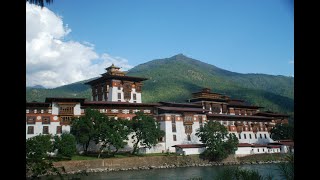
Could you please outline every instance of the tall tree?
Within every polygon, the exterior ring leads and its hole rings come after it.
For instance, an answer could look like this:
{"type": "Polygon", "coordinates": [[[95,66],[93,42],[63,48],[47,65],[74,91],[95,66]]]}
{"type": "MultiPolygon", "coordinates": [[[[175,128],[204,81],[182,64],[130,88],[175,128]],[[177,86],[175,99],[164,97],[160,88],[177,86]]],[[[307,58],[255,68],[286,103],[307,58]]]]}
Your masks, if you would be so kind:
{"type": "Polygon", "coordinates": [[[133,135],[132,135],[131,139],[133,139],[133,149],[132,154],[138,153],[137,152],[138,146],[141,145],[139,146],[150,148],[158,143],[158,139],[163,136],[165,135],[164,131],[160,130],[160,124],[156,122],[154,118],[143,114],[142,112],[137,112],[135,118],[134,116],[131,122],[131,127],[133,131],[133,135]]]}
{"type": "Polygon", "coordinates": [[[131,131],[128,126],[127,120],[118,119],[110,118],[102,114],[102,118],[96,119],[95,124],[95,132],[96,132],[94,140],[95,140],[96,144],[100,143],[100,152],[98,156],[98,159],[105,148],[108,148],[108,152],[110,152],[112,147],[116,148],[115,149],[114,153],[113,151],[113,156],[119,149],[124,147],[127,143],[126,142],[131,131]]]}
{"type": "Polygon", "coordinates": [[[97,119],[101,118],[101,113],[98,112],[98,111],[87,108],[85,111],[85,115],[78,118],[74,118],[71,123],[71,131],[69,132],[75,136],[76,142],[82,145],[85,155],[87,152],[87,150],[91,141],[94,139],[95,135],[94,121],[97,119]]]}
{"type": "Polygon", "coordinates": [[[29,3],[38,5],[42,7],[44,7],[44,2],[46,2],[46,4],[50,4],[53,3],[53,0],[26,0],[26,2],[30,2],[29,3]]]}
{"type": "Polygon", "coordinates": [[[270,132],[271,134],[271,138],[274,140],[282,140],[287,139],[294,140],[294,129],[293,125],[289,124],[276,124],[274,128],[273,129],[272,128],[270,132]]]}
{"type": "Polygon", "coordinates": [[[237,137],[232,133],[228,135],[228,131],[226,127],[222,125],[218,122],[212,121],[210,121],[198,129],[196,134],[200,139],[201,137],[200,141],[206,145],[206,150],[204,153],[205,156],[210,159],[219,161],[225,158],[230,154],[234,154],[234,153],[237,149],[238,141],[237,137]]]}
{"type": "Polygon", "coordinates": [[[53,146],[50,135],[40,135],[32,137],[26,140],[26,174],[29,175],[34,178],[47,174],[49,172],[58,173],[56,174],[61,175],[58,169],[54,167],[51,159],[49,158],[48,153],[53,151],[53,146]]]}
{"type": "Polygon", "coordinates": [[[54,145],[53,143],[54,149],[57,149],[58,151],[57,155],[60,156],[62,156],[70,158],[75,154],[76,150],[76,142],[75,137],[71,134],[67,133],[62,133],[59,137],[58,135],[54,136],[54,145]]]}

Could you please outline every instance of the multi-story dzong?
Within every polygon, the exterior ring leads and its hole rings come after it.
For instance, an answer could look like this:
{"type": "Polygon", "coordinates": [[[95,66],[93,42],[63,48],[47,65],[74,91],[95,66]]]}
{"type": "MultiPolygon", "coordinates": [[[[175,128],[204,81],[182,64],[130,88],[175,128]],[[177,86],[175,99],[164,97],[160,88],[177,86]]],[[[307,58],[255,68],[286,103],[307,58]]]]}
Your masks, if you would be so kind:
{"type": "MultiPolygon", "coordinates": [[[[86,83],[92,87],[92,97],[91,101],[85,101],[85,98],[46,98],[45,102],[26,102],[26,139],[41,134],[60,134],[65,131],[70,132],[70,121],[72,117],[78,117],[84,115],[86,108],[96,109],[110,117],[122,118],[130,120],[139,111],[154,117],[160,124],[160,128],[165,131],[165,136],[159,139],[159,143],[150,149],[142,148],[139,150],[144,153],[163,152],[174,152],[187,154],[198,154],[204,151],[205,147],[201,143],[199,139],[195,134],[197,129],[205,123],[210,120],[218,121],[228,129],[229,133],[233,133],[238,137],[239,141],[237,155],[242,155],[258,153],[269,153],[293,151],[293,142],[289,141],[281,141],[275,142],[270,137],[270,130],[274,127],[276,123],[288,123],[288,115],[269,112],[260,112],[261,107],[250,105],[242,100],[232,99],[228,96],[222,94],[211,92],[207,87],[198,92],[192,93],[192,98],[186,103],[165,102],[151,103],[142,103],[142,83],[146,78],[127,76],[119,68],[113,65],[105,69],[108,71],[99,78],[86,83]]],[[[130,150],[132,147],[132,143],[130,139],[125,150],[130,150]]]]}

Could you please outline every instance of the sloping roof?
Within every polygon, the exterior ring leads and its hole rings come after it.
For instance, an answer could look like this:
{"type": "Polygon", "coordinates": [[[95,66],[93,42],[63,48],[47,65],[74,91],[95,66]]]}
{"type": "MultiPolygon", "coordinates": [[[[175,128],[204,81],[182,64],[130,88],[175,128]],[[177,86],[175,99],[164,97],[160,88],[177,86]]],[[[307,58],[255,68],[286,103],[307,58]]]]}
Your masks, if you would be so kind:
{"type": "Polygon", "coordinates": [[[101,77],[97,79],[87,82],[84,84],[93,85],[101,82],[105,82],[103,81],[110,79],[121,80],[125,80],[138,82],[146,80],[148,80],[148,78],[144,78],[131,76],[123,76],[111,75],[108,75],[101,77]]]}
{"type": "Polygon", "coordinates": [[[278,145],[267,145],[268,148],[280,148],[282,146],[278,145]]]}
{"type": "Polygon", "coordinates": [[[86,98],[75,98],[59,97],[47,97],[45,100],[46,103],[59,102],[79,102],[83,103],[84,102],[86,98]]]}
{"type": "Polygon", "coordinates": [[[50,103],[40,102],[26,102],[26,107],[50,107],[50,103]]]}
{"type": "Polygon", "coordinates": [[[229,107],[237,107],[252,108],[256,109],[260,108],[264,108],[260,106],[257,106],[251,105],[247,103],[243,100],[233,99],[232,99],[227,102],[229,107]]]}
{"type": "Polygon", "coordinates": [[[279,144],[288,146],[293,147],[294,147],[294,142],[291,140],[281,140],[280,139],[279,144]]]}
{"type": "Polygon", "coordinates": [[[156,107],[159,109],[169,111],[177,111],[192,112],[206,112],[209,111],[201,108],[197,108],[181,107],[173,107],[163,106],[159,106],[161,107],[156,107]]]}
{"type": "Polygon", "coordinates": [[[162,101],[158,103],[162,104],[166,106],[175,107],[189,107],[202,108],[202,105],[200,104],[188,103],[184,103],[168,102],[164,102],[162,101]]]}
{"type": "Polygon", "coordinates": [[[274,117],[289,117],[289,115],[284,114],[276,113],[269,111],[265,111],[267,112],[258,112],[253,115],[259,116],[274,117]]]}
{"type": "Polygon", "coordinates": [[[205,144],[183,144],[179,145],[175,145],[171,147],[187,148],[201,148],[205,147],[205,144]]]}
{"type": "Polygon", "coordinates": [[[161,104],[157,103],[135,103],[123,102],[119,102],[103,101],[88,101],[83,103],[83,106],[108,106],[112,105],[119,106],[130,106],[134,107],[138,106],[142,107],[140,106],[158,106],[161,104]]]}
{"type": "Polygon", "coordinates": [[[239,142],[238,147],[267,147],[267,145],[261,144],[254,144],[244,143],[240,143],[239,142]]]}

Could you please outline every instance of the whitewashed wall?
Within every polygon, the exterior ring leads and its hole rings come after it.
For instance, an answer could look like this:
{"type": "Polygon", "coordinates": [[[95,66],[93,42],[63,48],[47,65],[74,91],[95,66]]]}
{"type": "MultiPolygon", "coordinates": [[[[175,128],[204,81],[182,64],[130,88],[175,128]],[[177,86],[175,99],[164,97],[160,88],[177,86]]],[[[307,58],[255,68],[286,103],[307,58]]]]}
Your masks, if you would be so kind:
{"type": "Polygon", "coordinates": [[[238,147],[237,151],[234,153],[237,155],[247,155],[252,154],[252,148],[250,147],[238,147]]]}
{"type": "Polygon", "coordinates": [[[204,146],[203,148],[176,148],[176,153],[180,154],[184,155],[182,154],[187,155],[199,154],[203,153],[205,150],[204,146]]]}
{"type": "Polygon", "coordinates": [[[57,103],[53,102],[52,105],[52,115],[58,115],[59,113],[59,107],[57,103]]]}
{"type": "Polygon", "coordinates": [[[34,124],[26,124],[26,139],[42,134],[43,134],[43,126],[50,126],[48,127],[49,131],[49,134],[55,135],[56,133],[57,126],[61,125],[60,124],[59,122],[52,122],[49,124],[42,124],[42,122],[37,122],[34,124]],[[34,126],[34,134],[27,134],[28,130],[29,125],[30,126],[34,126]]]}
{"type": "Polygon", "coordinates": [[[270,138],[270,134],[267,132],[257,132],[256,135],[257,133],[257,138],[255,138],[255,134],[252,132],[248,131],[244,131],[240,133],[241,135],[241,139],[239,139],[239,133],[235,132],[229,132],[231,133],[235,133],[235,134],[239,140],[239,143],[261,144],[267,144],[273,142],[275,142],[270,138]],[[244,139],[244,134],[246,134],[246,139],[244,139]],[[251,134],[251,140],[250,138],[249,134],[251,134]],[[262,136],[262,138],[260,138],[260,133],[262,136]],[[266,136],[268,138],[265,138],[265,134],[266,136]]]}
{"type": "Polygon", "coordinates": [[[81,115],[81,110],[80,103],[77,103],[74,108],[74,115],[81,115]]]}

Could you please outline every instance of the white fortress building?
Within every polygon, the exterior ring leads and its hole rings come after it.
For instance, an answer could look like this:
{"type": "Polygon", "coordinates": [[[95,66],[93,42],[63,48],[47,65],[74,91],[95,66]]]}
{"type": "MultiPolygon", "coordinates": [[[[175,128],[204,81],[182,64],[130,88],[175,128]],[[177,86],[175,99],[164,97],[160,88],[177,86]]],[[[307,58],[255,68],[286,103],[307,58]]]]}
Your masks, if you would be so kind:
{"type": "MultiPolygon", "coordinates": [[[[269,153],[276,153],[292,151],[294,146],[293,141],[274,142],[270,137],[270,130],[278,123],[288,123],[288,115],[271,112],[260,112],[261,107],[250,105],[242,100],[232,99],[228,96],[221,94],[212,92],[207,87],[198,92],[192,93],[192,98],[186,103],[160,102],[156,103],[142,103],[142,81],[148,80],[145,78],[127,76],[117,67],[112,64],[101,77],[86,83],[92,87],[92,94],[91,101],[85,101],[85,98],[66,98],[52,97],[46,98],[45,102],[26,102],[26,139],[41,134],[60,134],[63,132],[70,132],[70,122],[72,117],[79,117],[85,114],[85,109],[89,107],[105,114],[110,117],[121,118],[130,120],[134,117],[136,112],[142,112],[147,115],[153,116],[160,124],[160,129],[165,130],[165,136],[159,139],[158,144],[150,149],[141,147],[140,152],[144,153],[169,152],[174,152],[187,155],[192,154],[199,154],[206,150],[204,146],[196,135],[196,130],[210,120],[219,122],[227,128],[229,133],[233,133],[238,137],[239,141],[238,149],[236,155],[241,156],[250,154],[269,153]]],[[[132,150],[132,142],[129,141],[126,150],[132,150]]],[[[91,150],[97,149],[92,146],[91,150]]]]}

